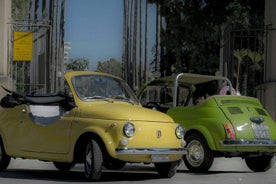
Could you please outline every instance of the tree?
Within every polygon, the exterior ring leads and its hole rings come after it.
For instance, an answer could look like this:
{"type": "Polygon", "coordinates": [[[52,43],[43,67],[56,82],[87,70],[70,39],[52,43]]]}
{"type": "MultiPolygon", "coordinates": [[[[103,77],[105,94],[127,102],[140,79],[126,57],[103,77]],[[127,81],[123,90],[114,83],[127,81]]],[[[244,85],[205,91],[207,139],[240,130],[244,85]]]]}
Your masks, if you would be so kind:
{"type": "Polygon", "coordinates": [[[104,61],[99,61],[97,67],[96,71],[98,72],[102,72],[107,73],[120,77],[122,77],[122,66],[121,62],[120,62],[113,58],[108,59],[110,60],[104,61]]]}
{"type": "Polygon", "coordinates": [[[124,7],[123,22],[123,51],[122,55],[123,77],[127,82],[132,89],[138,87],[147,81],[148,75],[148,14],[148,6],[150,2],[149,0],[124,0],[123,3],[124,7]]]}
{"type": "Polygon", "coordinates": [[[142,10],[143,6],[142,4],[142,0],[140,0],[139,3],[139,47],[140,45],[139,50],[139,60],[138,75],[137,73],[138,77],[138,85],[139,87],[142,83],[142,42],[143,44],[142,39],[142,10]]]}
{"type": "Polygon", "coordinates": [[[143,78],[142,83],[147,82],[147,77],[148,77],[147,73],[148,69],[148,55],[147,51],[148,49],[148,0],[146,0],[145,11],[145,29],[144,27],[145,31],[144,29],[145,34],[144,39],[145,43],[144,54],[144,63],[143,78]]]}
{"type": "Polygon", "coordinates": [[[162,50],[160,62],[160,70],[161,76],[171,75],[173,73],[187,72],[198,73],[214,74],[219,67],[220,42],[222,37],[222,31],[226,25],[235,25],[245,27],[249,25],[249,1],[227,0],[224,1],[212,0],[152,0],[151,1],[161,6],[161,14],[165,23],[161,32],[161,50],[162,50]],[[174,71],[170,70],[174,65],[174,71]]]}
{"type": "Polygon", "coordinates": [[[251,79],[251,76],[249,79],[250,73],[251,72],[259,72],[262,70],[263,60],[263,55],[255,51],[251,51],[250,49],[242,49],[238,50],[234,50],[234,56],[238,61],[237,66],[236,87],[236,91],[240,91],[240,81],[243,81],[242,85],[242,89],[243,95],[246,95],[255,96],[254,92],[250,91],[248,91],[248,84],[249,86],[251,81],[249,80],[254,80],[256,79],[251,79]],[[241,69],[242,67],[243,71],[241,73],[241,69]],[[242,80],[239,79],[242,77],[242,80]]]}
{"type": "Polygon", "coordinates": [[[28,7],[27,9],[29,1],[27,0],[13,0],[12,3],[12,18],[15,20],[24,20],[28,14],[28,7]]]}
{"type": "Polygon", "coordinates": [[[124,9],[123,18],[123,39],[122,56],[122,62],[123,72],[123,76],[124,80],[128,82],[127,80],[128,66],[128,48],[128,0],[124,0],[123,5],[124,9]]]}
{"type": "Polygon", "coordinates": [[[70,59],[70,61],[67,65],[66,63],[66,70],[69,71],[84,71],[89,69],[89,59],[85,58],[73,58],[75,59],[70,59]]]}

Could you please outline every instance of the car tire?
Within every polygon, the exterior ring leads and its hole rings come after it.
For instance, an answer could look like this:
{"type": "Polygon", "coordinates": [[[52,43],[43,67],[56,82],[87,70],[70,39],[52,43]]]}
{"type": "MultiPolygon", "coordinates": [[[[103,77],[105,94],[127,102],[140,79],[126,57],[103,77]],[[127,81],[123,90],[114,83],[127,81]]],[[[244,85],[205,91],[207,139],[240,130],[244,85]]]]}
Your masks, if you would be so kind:
{"type": "Polygon", "coordinates": [[[180,163],[180,161],[176,161],[174,162],[158,163],[156,163],[154,164],[158,174],[159,174],[160,177],[165,178],[170,178],[174,176],[180,163]]]}
{"type": "Polygon", "coordinates": [[[107,161],[104,165],[105,168],[111,170],[117,170],[123,168],[126,164],[126,162],[116,159],[111,158],[107,160],[107,161]]]}
{"type": "Polygon", "coordinates": [[[11,160],[10,156],[9,156],[6,154],[2,140],[0,138],[0,171],[2,171],[6,170],[10,162],[10,158],[11,160]]]}
{"type": "Polygon", "coordinates": [[[201,134],[197,133],[189,135],[186,140],[187,142],[186,148],[188,153],[182,157],[186,166],[190,171],[195,172],[205,172],[209,170],[213,163],[214,159],[214,153],[210,149],[205,139],[201,134]]]}
{"type": "Polygon", "coordinates": [[[70,170],[75,164],[73,163],[59,162],[53,162],[54,166],[60,171],[65,172],[70,170]]]}
{"type": "Polygon", "coordinates": [[[252,157],[246,157],[245,160],[246,164],[248,167],[250,169],[255,172],[264,172],[268,170],[273,166],[275,159],[276,158],[272,155],[260,155],[262,156],[252,157]]]}
{"type": "Polygon", "coordinates": [[[100,179],[101,178],[103,162],[103,157],[101,149],[98,142],[96,140],[92,139],[90,139],[87,143],[85,153],[84,164],[84,168],[85,178],[89,181],[96,181],[100,179]]]}

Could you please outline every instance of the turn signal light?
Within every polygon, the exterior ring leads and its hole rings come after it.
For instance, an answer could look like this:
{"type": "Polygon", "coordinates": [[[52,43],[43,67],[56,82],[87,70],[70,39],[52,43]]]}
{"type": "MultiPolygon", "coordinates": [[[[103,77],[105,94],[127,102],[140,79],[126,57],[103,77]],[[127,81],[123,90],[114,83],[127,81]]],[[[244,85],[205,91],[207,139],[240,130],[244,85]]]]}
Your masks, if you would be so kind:
{"type": "Polygon", "coordinates": [[[235,132],[231,123],[226,123],[225,122],[224,127],[227,137],[228,138],[234,139],[235,137],[235,132]]]}

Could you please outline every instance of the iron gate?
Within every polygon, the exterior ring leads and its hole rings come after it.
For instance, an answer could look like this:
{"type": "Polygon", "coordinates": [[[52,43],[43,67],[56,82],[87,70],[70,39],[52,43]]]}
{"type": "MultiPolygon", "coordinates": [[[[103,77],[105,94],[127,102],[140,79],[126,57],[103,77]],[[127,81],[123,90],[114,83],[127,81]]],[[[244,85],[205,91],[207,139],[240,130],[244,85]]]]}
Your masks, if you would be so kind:
{"type": "Polygon", "coordinates": [[[269,32],[274,29],[268,24],[267,26],[259,28],[241,29],[233,29],[229,27],[225,29],[224,37],[222,71],[224,76],[226,76],[233,82],[233,86],[243,95],[252,96],[257,96],[257,91],[256,87],[261,84],[265,82],[266,71],[265,71],[267,60],[267,55],[266,50],[268,42],[267,40],[269,32]]]}

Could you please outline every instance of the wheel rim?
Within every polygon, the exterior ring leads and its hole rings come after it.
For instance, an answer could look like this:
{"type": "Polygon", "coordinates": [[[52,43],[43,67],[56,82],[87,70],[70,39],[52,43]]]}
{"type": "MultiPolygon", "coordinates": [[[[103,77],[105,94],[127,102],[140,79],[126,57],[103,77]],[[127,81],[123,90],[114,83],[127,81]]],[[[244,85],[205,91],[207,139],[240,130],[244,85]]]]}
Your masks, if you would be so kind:
{"type": "Polygon", "coordinates": [[[192,166],[197,167],[201,165],[203,163],[204,159],[204,150],[202,145],[199,141],[195,140],[192,140],[192,141],[188,143],[187,147],[188,153],[186,156],[186,157],[188,161],[192,166]]]}
{"type": "Polygon", "coordinates": [[[85,164],[85,172],[86,176],[89,176],[91,172],[92,168],[91,169],[92,165],[92,150],[91,145],[90,143],[87,147],[86,151],[85,164]]]}

